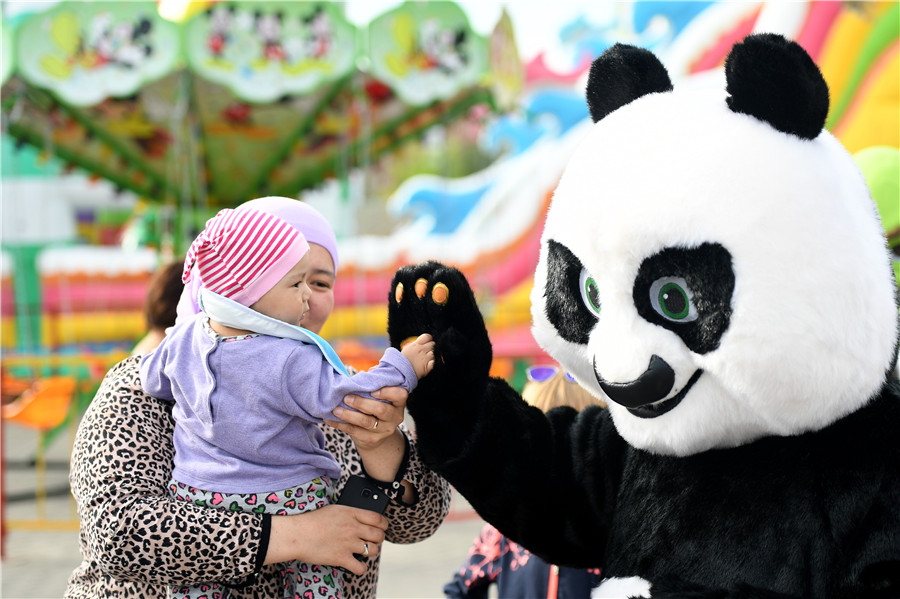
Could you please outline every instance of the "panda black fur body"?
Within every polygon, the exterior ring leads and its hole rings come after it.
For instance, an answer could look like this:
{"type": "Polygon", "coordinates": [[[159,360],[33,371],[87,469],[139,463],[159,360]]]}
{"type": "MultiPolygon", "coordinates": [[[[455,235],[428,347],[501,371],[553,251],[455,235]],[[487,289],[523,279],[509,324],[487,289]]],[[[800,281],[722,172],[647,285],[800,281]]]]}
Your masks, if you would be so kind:
{"type": "Polygon", "coordinates": [[[421,331],[434,334],[440,359],[408,399],[422,457],[501,532],[552,563],[603,568],[605,577],[644,579],[652,597],[900,597],[900,385],[887,375],[897,363],[898,329],[897,297],[883,234],[865,185],[850,156],[823,127],[828,108],[827,85],[801,47],[776,36],[759,34],[736,46],[726,63],[727,93],[673,88],[664,69],[648,51],[618,45],[595,62],[588,86],[588,102],[596,125],[568,164],[548,213],[532,299],[535,338],[590,391],[607,400],[610,410],[560,408],[545,414],[526,405],[508,383],[488,376],[491,348],[469,288],[459,272],[434,263],[400,269],[394,280],[411,290],[419,279],[448,285],[452,302],[439,306],[424,296],[390,303],[389,332],[393,346],[421,331]]]}
{"type": "MultiPolygon", "coordinates": [[[[616,432],[606,409],[591,407],[579,414],[562,407],[550,412],[545,420],[519,404],[514,392],[495,379],[488,391],[492,403],[473,424],[468,447],[450,459],[433,455],[425,434],[438,434],[416,410],[423,458],[436,465],[488,522],[551,563],[602,568],[604,577],[640,577],[675,592],[707,590],[696,597],[895,597],[900,585],[900,485],[897,431],[900,424],[900,385],[895,381],[866,407],[820,431],[785,437],[767,437],[739,447],[710,450],[690,456],[661,456],[629,446],[616,432]]],[[[669,597],[658,588],[652,596],[669,597]]]]}

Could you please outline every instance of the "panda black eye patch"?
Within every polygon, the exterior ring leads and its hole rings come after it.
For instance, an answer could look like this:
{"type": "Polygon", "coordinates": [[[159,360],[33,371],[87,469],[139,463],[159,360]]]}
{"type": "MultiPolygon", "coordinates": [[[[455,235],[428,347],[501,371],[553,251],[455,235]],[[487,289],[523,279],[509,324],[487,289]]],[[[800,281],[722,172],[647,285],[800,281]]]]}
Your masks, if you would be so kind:
{"type": "Polygon", "coordinates": [[[691,351],[702,354],[715,350],[729,325],[732,310],[731,304],[735,281],[731,255],[721,244],[706,243],[694,248],[669,247],[647,258],[641,263],[633,288],[634,303],[640,316],[646,320],[670,330],[679,336],[691,351]]]}
{"type": "Polygon", "coordinates": [[[551,239],[548,243],[547,279],[545,289],[545,314],[562,338],[572,343],[587,344],[590,332],[597,322],[597,317],[588,310],[582,298],[580,282],[583,266],[579,259],[565,246],[551,239]]]}

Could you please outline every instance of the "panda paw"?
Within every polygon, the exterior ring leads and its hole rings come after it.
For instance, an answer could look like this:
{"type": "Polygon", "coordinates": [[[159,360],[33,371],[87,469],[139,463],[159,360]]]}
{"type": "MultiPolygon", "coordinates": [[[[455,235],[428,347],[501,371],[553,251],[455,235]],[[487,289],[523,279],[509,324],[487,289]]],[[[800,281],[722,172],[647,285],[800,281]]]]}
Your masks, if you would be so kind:
{"type": "Polygon", "coordinates": [[[388,333],[391,345],[399,349],[405,342],[424,333],[430,333],[435,341],[435,366],[433,371],[421,380],[416,395],[432,398],[437,394],[444,395],[464,393],[468,395],[477,392],[475,388],[486,384],[492,358],[492,351],[483,318],[479,310],[469,283],[459,270],[434,261],[398,268],[392,281],[389,299],[388,322],[388,333]]]}

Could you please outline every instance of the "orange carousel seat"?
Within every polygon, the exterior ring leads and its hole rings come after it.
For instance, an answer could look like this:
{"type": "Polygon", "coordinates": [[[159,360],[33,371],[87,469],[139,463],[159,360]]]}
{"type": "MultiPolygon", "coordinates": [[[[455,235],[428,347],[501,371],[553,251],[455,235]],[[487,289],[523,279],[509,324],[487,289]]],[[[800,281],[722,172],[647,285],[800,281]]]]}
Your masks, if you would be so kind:
{"type": "Polygon", "coordinates": [[[4,368],[0,368],[0,395],[2,395],[2,404],[10,403],[15,400],[24,393],[29,390],[32,384],[32,380],[28,379],[19,378],[9,373],[4,368]]]}
{"type": "Polygon", "coordinates": [[[76,386],[76,379],[66,376],[55,376],[37,380],[14,401],[2,406],[2,418],[20,425],[43,431],[51,430],[65,421],[76,386]]]}

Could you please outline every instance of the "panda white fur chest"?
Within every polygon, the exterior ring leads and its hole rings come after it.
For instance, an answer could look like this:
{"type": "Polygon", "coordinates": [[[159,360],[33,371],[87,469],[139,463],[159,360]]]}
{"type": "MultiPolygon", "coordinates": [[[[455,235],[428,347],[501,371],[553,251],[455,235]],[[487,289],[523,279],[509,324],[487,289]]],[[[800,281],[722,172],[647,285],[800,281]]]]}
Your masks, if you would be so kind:
{"type": "Polygon", "coordinates": [[[500,531],[553,564],[602,568],[606,577],[644,579],[652,597],[764,598],[781,597],[900,597],[900,384],[889,376],[897,361],[898,315],[896,288],[881,226],[863,180],[847,152],[823,128],[828,109],[828,88],[810,57],[795,43],[766,34],[750,36],[734,48],[726,64],[726,89],[673,89],[663,65],[647,50],[617,45],[595,61],[586,93],[595,125],[567,167],[548,211],[532,299],[535,339],[591,392],[607,401],[610,410],[557,408],[546,414],[528,406],[504,380],[488,377],[490,345],[466,283],[459,273],[433,262],[398,272],[394,285],[445,282],[455,300],[441,306],[397,302],[388,318],[392,342],[424,329],[434,334],[440,359],[408,399],[422,457],[500,531]]]}

